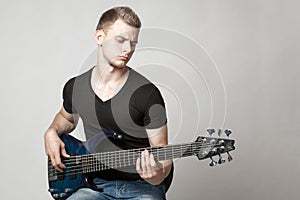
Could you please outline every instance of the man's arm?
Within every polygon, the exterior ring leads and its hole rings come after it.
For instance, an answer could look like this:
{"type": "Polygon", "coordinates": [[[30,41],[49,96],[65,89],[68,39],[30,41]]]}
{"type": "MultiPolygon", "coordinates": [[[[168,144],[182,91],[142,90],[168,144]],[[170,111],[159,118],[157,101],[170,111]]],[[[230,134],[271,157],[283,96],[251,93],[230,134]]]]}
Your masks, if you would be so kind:
{"type": "Polygon", "coordinates": [[[52,164],[55,168],[56,169],[61,172],[65,169],[65,165],[61,162],[61,160],[60,156],[69,157],[69,156],[66,152],[64,143],[60,140],[59,135],[69,133],[74,130],[77,124],[78,120],[78,115],[71,114],[66,111],[63,106],[62,106],[61,110],[57,113],[52,123],[44,135],[45,148],[46,154],[50,157],[52,164]]]}
{"type": "MultiPolygon", "coordinates": [[[[146,181],[151,184],[154,185],[160,184],[168,175],[170,173],[172,161],[169,160],[156,162],[154,158],[153,154],[151,154],[146,150],[141,153],[141,158],[138,159],[136,164],[136,168],[141,177],[146,181]]],[[[160,128],[156,129],[146,129],[148,136],[150,144],[152,147],[157,146],[163,146],[168,144],[168,136],[167,125],[165,125],[160,128]]]]}

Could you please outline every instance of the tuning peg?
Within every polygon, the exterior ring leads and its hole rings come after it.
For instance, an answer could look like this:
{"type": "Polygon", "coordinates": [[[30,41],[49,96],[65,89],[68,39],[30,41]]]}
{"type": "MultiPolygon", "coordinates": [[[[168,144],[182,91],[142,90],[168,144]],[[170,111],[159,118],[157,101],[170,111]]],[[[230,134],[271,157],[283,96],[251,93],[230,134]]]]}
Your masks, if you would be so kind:
{"type": "Polygon", "coordinates": [[[219,154],[219,157],[218,164],[222,164],[225,163],[226,160],[219,154]]]}
{"type": "Polygon", "coordinates": [[[215,131],[215,129],[208,128],[207,131],[209,134],[210,135],[212,135],[215,131]]]}
{"type": "Polygon", "coordinates": [[[212,157],[210,157],[211,160],[209,164],[210,167],[213,167],[217,165],[217,162],[212,159],[212,157]]]}
{"type": "Polygon", "coordinates": [[[218,135],[220,138],[222,131],[221,129],[218,129],[218,135]]]}
{"type": "Polygon", "coordinates": [[[222,140],[218,140],[218,144],[223,146],[219,147],[223,149],[226,147],[224,147],[225,143],[225,142],[222,138],[222,140]]]}
{"type": "Polygon", "coordinates": [[[210,142],[210,144],[216,144],[218,142],[214,139],[212,139],[208,142],[210,142]]]}
{"type": "Polygon", "coordinates": [[[227,129],[224,131],[227,136],[228,138],[231,133],[232,135],[232,131],[229,129],[227,129]]]}
{"type": "Polygon", "coordinates": [[[233,160],[233,157],[229,154],[231,153],[227,152],[228,156],[228,160],[229,162],[233,160]]]}

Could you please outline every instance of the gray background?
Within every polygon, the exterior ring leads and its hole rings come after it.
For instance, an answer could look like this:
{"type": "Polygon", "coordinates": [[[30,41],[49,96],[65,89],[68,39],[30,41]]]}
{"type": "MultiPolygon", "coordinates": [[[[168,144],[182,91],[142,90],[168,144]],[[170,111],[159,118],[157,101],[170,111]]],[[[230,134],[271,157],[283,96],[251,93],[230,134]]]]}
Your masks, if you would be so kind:
{"type": "MultiPolygon", "coordinates": [[[[299,57],[300,9],[299,1],[260,0],[244,1],[157,1],[98,1],[92,0],[84,2],[76,0],[54,1],[14,1],[1,2],[0,22],[1,26],[0,48],[1,54],[0,64],[1,68],[1,130],[2,138],[0,143],[1,149],[0,181],[1,199],[51,199],[47,191],[46,160],[43,143],[43,134],[62,104],[61,95],[62,87],[68,78],[77,74],[87,58],[96,47],[93,38],[93,34],[98,18],[103,11],[115,5],[130,5],[141,17],[144,27],[160,27],[177,31],[193,39],[204,48],[219,70],[226,90],[226,116],[223,126],[231,128],[234,132],[233,138],[237,140],[236,151],[232,153],[234,161],[212,169],[207,165],[209,161],[199,161],[195,158],[184,159],[176,161],[176,170],[173,184],[168,194],[168,199],[278,199],[298,199],[300,194],[298,187],[300,176],[299,170],[300,166],[298,146],[299,142],[300,118],[299,105],[300,95],[297,88],[300,83],[299,57]]],[[[185,130],[175,134],[178,119],[170,114],[176,106],[167,101],[169,112],[170,134],[171,142],[191,140],[196,135],[185,130]]],[[[209,123],[205,114],[205,101],[198,100],[202,105],[199,131],[203,133],[209,123]]],[[[163,93],[168,97],[168,89],[163,93]]],[[[166,74],[166,80],[172,78],[166,74]]],[[[138,55],[132,59],[139,59],[138,55]]],[[[173,66],[178,69],[182,66],[173,66]]]]}

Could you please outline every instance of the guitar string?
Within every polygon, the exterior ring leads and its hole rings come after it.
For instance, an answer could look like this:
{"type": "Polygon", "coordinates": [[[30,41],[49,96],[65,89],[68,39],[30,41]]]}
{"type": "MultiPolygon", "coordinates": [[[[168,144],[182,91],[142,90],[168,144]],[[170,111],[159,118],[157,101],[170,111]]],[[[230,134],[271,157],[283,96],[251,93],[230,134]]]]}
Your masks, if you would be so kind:
{"type": "MultiPolygon", "coordinates": [[[[109,153],[104,155],[100,155],[95,156],[95,155],[88,157],[86,157],[84,161],[85,167],[89,172],[90,170],[89,169],[90,167],[95,168],[103,168],[103,165],[107,166],[106,168],[115,167],[113,166],[119,167],[131,165],[135,164],[136,160],[139,156],[139,152],[134,151],[135,154],[131,154],[130,156],[128,151],[127,155],[123,155],[121,156],[114,153],[113,154],[109,153]],[[101,165],[102,163],[102,166],[93,166],[96,164],[101,165]],[[130,163],[126,165],[126,161],[130,163]]],[[[171,159],[178,157],[184,156],[184,154],[188,154],[193,153],[193,149],[186,149],[183,153],[181,147],[177,147],[177,149],[170,150],[166,149],[163,150],[167,150],[169,151],[159,152],[154,152],[154,155],[160,160],[164,160],[171,159]],[[173,155],[167,155],[172,152],[173,155]],[[163,159],[159,159],[160,158],[165,158],[163,159]]],[[[69,165],[67,169],[72,170],[73,168],[77,168],[78,164],[78,162],[75,163],[75,165],[71,162],[67,162],[66,165],[69,165]]],[[[206,147],[211,147],[215,145],[210,145],[206,147]]],[[[196,146],[196,148],[200,148],[198,147],[196,146]]],[[[81,165],[78,167],[82,167],[81,165]]],[[[53,167],[52,168],[55,170],[53,167]]]]}
{"type": "MultiPolygon", "coordinates": [[[[91,165],[93,169],[84,171],[79,166],[75,167],[75,170],[73,167],[71,171],[70,169],[63,174],[62,172],[62,174],[60,173],[56,174],[58,178],[63,178],[65,176],[70,176],[82,173],[85,173],[94,172],[94,170],[98,171],[105,170],[113,168],[109,166],[95,167],[94,168],[95,163],[90,163],[86,166],[91,167],[91,165]]],[[[135,161],[131,162],[133,163],[132,165],[136,164],[135,163],[135,161]]]]}
{"type": "MultiPolygon", "coordinates": [[[[82,155],[72,156],[68,159],[65,160],[66,164],[78,164],[78,160],[80,160],[80,157],[88,159],[90,158],[99,157],[106,159],[113,159],[117,157],[118,159],[120,156],[120,154],[124,154],[141,153],[142,150],[148,149],[150,153],[155,153],[157,156],[157,153],[162,154],[167,154],[175,150],[178,150],[178,148],[181,150],[188,150],[182,148],[198,148],[202,147],[203,148],[210,147],[213,145],[207,143],[201,146],[199,146],[200,142],[196,142],[194,143],[189,143],[177,145],[168,146],[156,147],[151,147],[135,149],[122,150],[110,152],[104,152],[92,154],[86,154],[82,155]]],[[[48,164],[51,165],[51,163],[48,164]]],[[[126,155],[129,156],[131,155],[126,155]]]]}
{"type": "MultiPolygon", "coordinates": [[[[86,169],[90,167],[90,165],[101,164],[108,166],[103,168],[110,168],[110,166],[118,166],[116,167],[128,166],[128,164],[123,164],[122,165],[123,161],[115,161],[116,157],[119,159],[122,157],[124,158],[120,160],[125,160],[129,161],[129,165],[134,164],[135,164],[137,157],[139,157],[139,152],[135,151],[129,152],[131,153],[133,152],[136,154],[126,155],[125,157],[114,154],[111,154],[111,152],[109,152],[103,156],[95,156],[87,157],[85,161],[84,161],[86,165],[86,169]],[[99,163],[99,159],[103,161],[99,163]],[[90,159],[92,158],[93,160],[90,159]]],[[[166,159],[172,159],[175,157],[179,156],[184,156],[184,154],[189,154],[193,152],[192,149],[184,149],[186,151],[182,152],[182,147],[183,145],[179,146],[176,147],[178,148],[169,149],[162,149],[164,150],[168,150],[163,152],[159,152],[159,148],[157,152],[154,152],[155,156],[159,158],[162,157],[166,159]],[[168,155],[171,151],[174,156],[172,156],[168,155]]],[[[77,165],[78,165],[76,161],[76,165],[74,166],[72,162],[68,162],[70,163],[65,163],[71,165],[67,168],[71,170],[75,167],[76,169],[77,165]]],[[[192,146],[189,144],[188,148],[192,146]]],[[[198,148],[201,146],[195,146],[198,148]]],[[[53,170],[56,170],[53,168],[52,166],[53,170]]],[[[196,145],[191,145],[194,146],[196,145]]]]}
{"type": "MultiPolygon", "coordinates": [[[[128,162],[133,164],[126,165],[122,165],[121,162],[117,161],[116,162],[112,161],[104,162],[104,165],[101,166],[102,162],[99,163],[98,159],[95,159],[93,155],[93,160],[87,160],[85,164],[87,164],[85,168],[87,168],[86,172],[82,169],[82,166],[81,166],[76,163],[76,165],[72,167],[72,163],[68,168],[68,172],[67,170],[64,174],[62,172],[61,176],[68,175],[72,175],[80,173],[85,173],[94,172],[95,169],[96,171],[109,169],[115,166],[116,168],[125,166],[134,165],[136,161],[134,160],[138,159],[135,157],[140,154],[138,153],[137,153],[135,148],[134,152],[138,154],[132,157],[132,159],[134,159],[131,163],[130,161],[128,162]],[[95,164],[100,164],[100,166],[95,166],[95,164]]],[[[194,152],[193,149],[189,149],[184,152],[182,152],[182,145],[181,145],[176,148],[178,149],[173,149],[173,155],[178,154],[179,157],[184,157],[184,154],[193,155],[192,153],[194,152]]],[[[159,153],[163,156],[161,157],[166,157],[167,152],[161,152],[159,153]]],[[[206,147],[212,147],[217,145],[206,144],[206,147]]],[[[107,154],[108,158],[109,159],[113,160],[111,156],[112,155],[107,154]]],[[[170,157],[166,159],[172,159],[177,156],[172,156],[170,157]]],[[[191,143],[189,143],[187,147],[191,147],[191,143]]],[[[201,146],[195,146],[198,148],[201,146]]],[[[110,152],[109,152],[107,153],[112,153],[110,152]]]]}
{"type": "MultiPolygon", "coordinates": [[[[87,168],[87,171],[92,171],[88,169],[91,167],[94,168],[104,168],[119,167],[131,165],[135,164],[136,160],[139,156],[139,152],[134,151],[135,154],[134,154],[122,156],[114,154],[109,153],[104,156],[92,156],[88,157],[83,161],[85,165],[85,168],[87,168]],[[93,166],[96,164],[101,165],[102,163],[102,166],[93,166]],[[126,161],[129,161],[129,164],[126,164],[126,161]],[[118,161],[122,157],[121,161],[118,161]],[[99,160],[101,161],[103,162],[99,162],[99,160]],[[117,161],[115,161],[116,158],[117,161]],[[93,160],[90,159],[92,158],[93,160]]],[[[156,157],[161,158],[165,158],[160,160],[172,159],[178,157],[182,157],[186,156],[183,154],[193,155],[190,153],[194,153],[193,149],[183,149],[186,151],[182,152],[182,147],[177,147],[177,149],[175,149],[163,152],[156,152],[154,153],[156,157]],[[171,151],[173,155],[168,155],[171,151]]],[[[68,168],[71,172],[74,167],[76,171],[78,167],[80,168],[83,166],[79,165],[79,167],[77,161],[74,166],[73,164],[75,163],[69,162],[71,163],[66,163],[66,165],[69,165],[68,168]]],[[[206,147],[211,147],[216,145],[209,145],[206,147]]],[[[55,170],[53,166],[52,165],[52,169],[55,170]]],[[[201,146],[195,146],[198,148],[201,146]]]]}
{"type": "Polygon", "coordinates": [[[59,178],[63,178],[65,176],[70,176],[78,174],[91,173],[89,172],[101,171],[113,168],[109,166],[94,167],[95,163],[89,163],[93,166],[92,169],[84,171],[85,170],[83,170],[79,167],[78,167],[74,169],[74,168],[71,170],[61,174],[61,173],[56,174],[57,177],[59,178]]]}

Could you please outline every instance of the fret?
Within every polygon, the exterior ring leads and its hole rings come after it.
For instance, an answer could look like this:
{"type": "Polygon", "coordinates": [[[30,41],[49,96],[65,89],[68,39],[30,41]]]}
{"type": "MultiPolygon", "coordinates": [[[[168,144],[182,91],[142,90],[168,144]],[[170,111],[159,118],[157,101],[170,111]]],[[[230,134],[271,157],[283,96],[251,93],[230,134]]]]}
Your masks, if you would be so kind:
{"type": "Polygon", "coordinates": [[[82,157],[80,156],[73,156],[75,157],[76,169],[77,167],[76,172],[77,173],[83,173],[82,161],[82,157]]]}
{"type": "Polygon", "coordinates": [[[109,167],[110,163],[109,165],[110,158],[109,160],[109,155],[106,151],[105,155],[105,159],[107,168],[109,168],[109,167]]]}
{"type": "Polygon", "coordinates": [[[101,170],[103,170],[105,169],[105,160],[103,154],[104,153],[100,153],[100,154],[101,168],[100,166],[101,170]]]}
{"type": "Polygon", "coordinates": [[[129,151],[125,151],[123,155],[123,161],[124,165],[122,166],[126,166],[126,152],[127,152],[129,151]]]}
{"type": "Polygon", "coordinates": [[[112,153],[113,158],[114,156],[114,161],[112,165],[112,168],[118,168],[119,164],[119,160],[118,155],[115,151],[114,153],[112,153]]]}
{"type": "Polygon", "coordinates": [[[134,165],[136,161],[136,160],[141,157],[141,151],[135,150],[133,152],[133,161],[132,159],[133,163],[134,165]]]}
{"type": "Polygon", "coordinates": [[[90,155],[86,155],[85,157],[86,169],[87,174],[89,171],[89,161],[88,156],[90,155]]]}
{"type": "Polygon", "coordinates": [[[113,156],[114,156],[115,160],[114,165],[113,163],[113,168],[118,168],[120,166],[120,162],[119,155],[116,151],[113,156]]]}
{"type": "Polygon", "coordinates": [[[101,169],[104,170],[106,169],[105,156],[104,158],[103,153],[101,153],[101,159],[102,165],[101,169]]]}
{"type": "Polygon", "coordinates": [[[180,146],[180,156],[181,158],[183,154],[182,149],[182,143],[180,146]]]}
{"type": "Polygon", "coordinates": [[[168,147],[164,147],[167,151],[166,161],[167,160],[173,159],[172,146],[166,146],[168,147]]]}
{"type": "Polygon", "coordinates": [[[130,160],[131,162],[130,155],[130,151],[131,150],[127,151],[128,162],[130,166],[131,164],[130,160]]]}
{"type": "Polygon", "coordinates": [[[94,154],[93,156],[94,166],[94,167],[93,171],[95,171],[93,172],[98,171],[98,167],[97,154],[94,154]]]}
{"type": "Polygon", "coordinates": [[[94,157],[91,153],[90,160],[91,158],[91,165],[90,172],[95,171],[95,165],[94,161],[94,157]]]}
{"type": "Polygon", "coordinates": [[[103,157],[102,156],[103,159],[102,160],[104,164],[105,168],[103,169],[107,169],[106,168],[108,164],[107,165],[107,160],[106,153],[102,153],[103,157]]]}
{"type": "Polygon", "coordinates": [[[110,166],[111,168],[115,168],[116,166],[117,159],[116,158],[114,152],[110,152],[109,155],[110,153],[110,158],[113,158],[110,166]]]}
{"type": "Polygon", "coordinates": [[[100,158],[102,166],[101,164],[101,170],[105,170],[106,168],[105,157],[103,153],[101,153],[100,158]]]}
{"type": "Polygon", "coordinates": [[[128,165],[132,164],[130,163],[130,159],[129,152],[131,151],[126,151],[127,153],[127,157],[126,155],[128,165]]]}
{"type": "Polygon", "coordinates": [[[122,167],[121,156],[121,152],[119,152],[119,163],[120,165],[118,166],[122,167]]]}
{"type": "Polygon", "coordinates": [[[89,158],[89,172],[91,172],[92,171],[94,166],[93,165],[93,157],[90,153],[89,158]]]}
{"type": "Polygon", "coordinates": [[[111,153],[109,152],[107,152],[108,168],[111,168],[111,166],[113,162],[114,158],[111,157],[111,153]]]}
{"type": "Polygon", "coordinates": [[[173,151],[172,149],[173,155],[173,159],[176,158],[180,158],[182,154],[182,145],[177,145],[172,147],[173,151]],[[174,151],[175,148],[175,153],[174,151]]]}
{"type": "Polygon", "coordinates": [[[92,158],[93,168],[92,166],[92,171],[96,171],[97,164],[96,161],[95,155],[93,155],[92,158]]]}
{"type": "Polygon", "coordinates": [[[98,165],[99,165],[98,169],[99,171],[103,170],[103,166],[102,155],[100,152],[98,155],[98,161],[99,161],[98,165]]]}
{"type": "Polygon", "coordinates": [[[96,161],[96,171],[100,171],[101,163],[100,155],[98,153],[95,157],[96,161]]]}
{"type": "Polygon", "coordinates": [[[87,163],[86,156],[82,156],[82,168],[84,173],[87,173],[87,163]]]}
{"type": "Polygon", "coordinates": [[[174,150],[174,146],[171,146],[172,150],[172,159],[176,158],[175,157],[174,150]]]}
{"type": "Polygon", "coordinates": [[[87,165],[86,166],[87,172],[89,172],[90,168],[89,169],[90,163],[89,164],[90,161],[89,156],[91,155],[87,155],[86,157],[86,161],[87,165]]]}
{"type": "Polygon", "coordinates": [[[91,154],[89,154],[88,157],[88,172],[91,172],[91,170],[93,166],[91,154]]]}
{"type": "Polygon", "coordinates": [[[98,153],[97,156],[97,171],[100,171],[101,169],[101,154],[98,153]]]}

